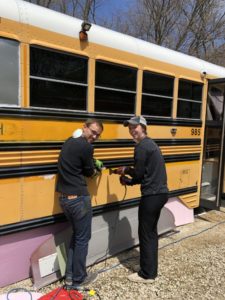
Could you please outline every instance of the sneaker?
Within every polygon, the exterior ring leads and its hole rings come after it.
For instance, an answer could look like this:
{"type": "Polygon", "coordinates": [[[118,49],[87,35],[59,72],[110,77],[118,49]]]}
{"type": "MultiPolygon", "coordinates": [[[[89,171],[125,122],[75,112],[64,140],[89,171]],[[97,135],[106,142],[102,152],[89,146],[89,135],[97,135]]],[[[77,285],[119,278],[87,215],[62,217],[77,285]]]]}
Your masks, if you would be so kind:
{"type": "Polygon", "coordinates": [[[80,283],[81,286],[85,286],[90,284],[91,283],[95,282],[97,280],[98,274],[99,273],[89,273],[82,283],[80,283]]]}
{"type": "Polygon", "coordinates": [[[66,287],[74,285],[73,284],[72,278],[65,278],[64,282],[66,287]]]}
{"type": "Polygon", "coordinates": [[[133,282],[139,283],[143,283],[147,284],[154,283],[155,281],[155,279],[146,279],[138,275],[138,273],[134,273],[132,274],[127,277],[128,279],[129,280],[133,282]]]}
{"type": "Polygon", "coordinates": [[[85,286],[90,284],[96,281],[98,276],[98,273],[89,273],[86,278],[85,278],[83,282],[79,283],[73,282],[72,284],[68,285],[66,285],[66,289],[71,290],[76,290],[81,291],[85,289],[85,286]]]}

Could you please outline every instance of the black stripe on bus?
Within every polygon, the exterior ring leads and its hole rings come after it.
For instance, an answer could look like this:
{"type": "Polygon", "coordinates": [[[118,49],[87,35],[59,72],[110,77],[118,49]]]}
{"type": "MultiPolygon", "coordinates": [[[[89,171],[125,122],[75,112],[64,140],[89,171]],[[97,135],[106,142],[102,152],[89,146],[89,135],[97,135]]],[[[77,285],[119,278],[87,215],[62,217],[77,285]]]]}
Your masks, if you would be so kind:
{"type": "MultiPolygon", "coordinates": [[[[50,216],[31,220],[15,223],[7,225],[2,225],[0,228],[0,236],[1,236],[18,232],[38,228],[49,225],[57,224],[61,222],[65,222],[66,220],[65,216],[62,214],[57,214],[59,215],[50,216]]],[[[137,206],[140,200],[140,198],[134,198],[136,199],[127,200],[103,205],[95,207],[93,207],[93,215],[98,216],[96,215],[101,215],[103,213],[115,210],[124,209],[133,207],[137,206]]],[[[169,192],[169,198],[197,192],[197,187],[196,186],[177,190],[169,192]]]]}
{"type": "Polygon", "coordinates": [[[0,170],[0,179],[12,178],[21,177],[35,176],[42,175],[56,174],[57,172],[57,164],[48,164],[44,165],[34,165],[30,166],[14,167],[1,167],[0,170]]]}
{"type": "Polygon", "coordinates": [[[62,148],[63,142],[30,142],[28,143],[24,142],[1,142],[0,145],[0,151],[24,151],[43,150],[57,150],[62,148]]]}
{"type": "MultiPolygon", "coordinates": [[[[99,206],[93,208],[93,214],[95,215],[99,215],[105,212],[120,209],[130,208],[138,205],[140,198],[135,198],[131,200],[120,201],[103,205],[99,206]]],[[[169,193],[169,198],[176,197],[183,195],[197,192],[197,186],[193,186],[195,187],[191,187],[177,190],[171,191],[169,193]]]]}
{"type": "MultiPolygon", "coordinates": [[[[4,143],[0,143],[0,151],[23,151],[44,150],[57,150],[62,148],[63,142],[33,142],[27,143],[25,142],[21,143],[21,142],[17,143],[3,142],[4,143]]],[[[104,141],[106,140],[96,142],[93,144],[95,149],[96,148],[115,148],[132,147],[136,144],[133,140],[129,139],[125,139],[121,140],[117,139],[116,140],[104,141]]],[[[160,146],[182,146],[197,145],[201,145],[201,139],[154,139],[155,142],[160,146]]]]}
{"type": "MultiPolygon", "coordinates": [[[[86,120],[88,118],[92,118],[101,119],[104,123],[104,120],[116,123],[123,123],[127,119],[128,119],[134,115],[118,115],[103,113],[72,112],[68,111],[69,112],[63,112],[59,110],[58,111],[46,110],[44,108],[40,109],[34,109],[28,108],[30,109],[20,108],[2,108],[0,114],[1,117],[25,118],[40,119],[62,120],[67,121],[73,121],[77,120],[82,121],[86,120]]],[[[163,125],[180,126],[201,127],[202,125],[202,120],[182,119],[178,119],[154,117],[146,117],[147,123],[150,125],[163,125]]]]}
{"type": "Polygon", "coordinates": [[[118,210],[134,207],[138,205],[140,200],[140,197],[136,198],[125,200],[115,202],[111,203],[108,203],[104,205],[100,205],[96,207],[93,207],[93,215],[96,216],[101,214],[107,212],[115,210],[118,210]]]}
{"type": "MultiPolygon", "coordinates": [[[[198,153],[196,154],[192,154],[174,155],[167,155],[163,156],[166,163],[178,162],[189,161],[193,161],[200,160],[200,154],[198,153]]],[[[122,165],[126,166],[130,166],[134,164],[134,162],[133,158],[127,158],[129,159],[124,159],[106,160],[102,160],[103,163],[106,168],[115,168],[122,165]]]]}
{"type": "MultiPolygon", "coordinates": [[[[53,163],[55,164],[38,165],[13,167],[1,167],[0,170],[0,179],[8,178],[23,177],[42,175],[55,174],[57,173],[57,164],[53,163]]],[[[186,154],[182,155],[172,155],[164,156],[165,162],[168,163],[176,162],[191,161],[195,161],[200,159],[200,154],[186,154]]],[[[126,166],[130,166],[133,165],[133,158],[130,158],[126,159],[103,160],[102,161],[103,163],[106,168],[114,168],[122,165],[126,166]]]]}
{"type": "MultiPolygon", "coordinates": [[[[182,146],[197,145],[201,145],[201,139],[153,139],[155,143],[159,146],[182,146]]],[[[100,141],[93,143],[95,149],[96,148],[118,148],[135,146],[135,142],[132,140],[127,139],[121,140],[117,140],[119,139],[115,140],[105,141],[100,141]]]]}
{"type": "Polygon", "coordinates": [[[200,154],[198,153],[194,154],[190,154],[176,155],[167,155],[163,156],[166,163],[175,162],[192,161],[200,160],[200,154]]]}

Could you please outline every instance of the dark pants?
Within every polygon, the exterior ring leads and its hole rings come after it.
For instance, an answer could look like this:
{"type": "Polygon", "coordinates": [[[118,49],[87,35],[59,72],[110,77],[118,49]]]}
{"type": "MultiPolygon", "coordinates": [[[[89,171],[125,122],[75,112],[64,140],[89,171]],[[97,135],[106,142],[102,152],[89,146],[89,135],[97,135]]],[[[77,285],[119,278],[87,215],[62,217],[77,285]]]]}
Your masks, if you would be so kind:
{"type": "Polygon", "coordinates": [[[157,194],[159,195],[142,196],[140,201],[138,214],[139,222],[139,230],[138,228],[140,247],[140,268],[139,275],[146,279],[153,279],[157,277],[158,265],[158,240],[157,225],[160,215],[161,210],[169,198],[167,194],[157,194]]]}
{"type": "Polygon", "coordinates": [[[74,283],[80,283],[84,280],[87,275],[86,268],[86,259],[88,251],[88,243],[91,237],[91,232],[92,212],[91,201],[90,196],[80,196],[74,200],[70,200],[62,196],[60,199],[60,204],[62,208],[64,213],[72,226],[73,233],[71,239],[68,254],[66,270],[66,279],[72,279],[74,283]]]}

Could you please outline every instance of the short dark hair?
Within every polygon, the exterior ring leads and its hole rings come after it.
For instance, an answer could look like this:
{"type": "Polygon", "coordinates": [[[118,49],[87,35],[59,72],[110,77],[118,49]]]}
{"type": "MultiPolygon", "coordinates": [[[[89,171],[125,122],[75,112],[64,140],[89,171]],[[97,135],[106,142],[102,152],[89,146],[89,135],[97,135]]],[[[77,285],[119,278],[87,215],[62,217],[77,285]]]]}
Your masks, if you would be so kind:
{"type": "Polygon", "coordinates": [[[147,133],[147,127],[144,125],[140,124],[143,129],[145,133],[146,135],[147,133]]]}
{"type": "Polygon", "coordinates": [[[103,132],[104,129],[103,124],[100,120],[93,118],[89,118],[91,119],[87,119],[85,122],[85,123],[88,128],[91,124],[96,123],[102,130],[103,132]]]}

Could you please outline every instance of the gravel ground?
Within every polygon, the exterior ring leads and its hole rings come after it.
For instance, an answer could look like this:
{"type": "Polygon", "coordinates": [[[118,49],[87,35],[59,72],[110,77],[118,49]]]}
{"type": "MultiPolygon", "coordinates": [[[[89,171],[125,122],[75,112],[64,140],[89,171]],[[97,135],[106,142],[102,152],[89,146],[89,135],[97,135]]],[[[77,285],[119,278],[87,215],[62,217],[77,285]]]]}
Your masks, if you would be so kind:
{"type": "MultiPolygon", "coordinates": [[[[100,271],[99,278],[90,288],[94,288],[98,292],[100,297],[96,296],[90,296],[84,293],[85,299],[120,300],[143,299],[166,299],[187,300],[192,299],[201,300],[214,299],[219,300],[225,299],[225,209],[218,211],[212,211],[196,216],[194,223],[188,224],[177,228],[177,232],[160,238],[159,245],[159,276],[153,284],[138,284],[127,281],[127,275],[138,269],[139,253],[138,247],[120,254],[115,257],[106,260],[91,267],[92,271],[100,271]]],[[[5,293],[11,289],[17,287],[23,287],[32,290],[32,281],[28,279],[0,289],[0,294],[5,293]]],[[[48,292],[62,284],[61,282],[57,282],[39,290],[43,294],[48,292]]]]}

